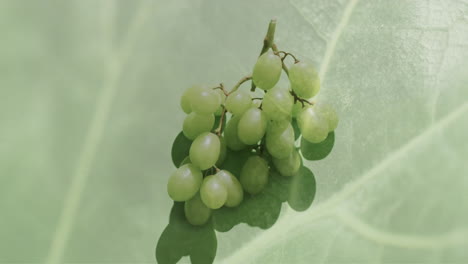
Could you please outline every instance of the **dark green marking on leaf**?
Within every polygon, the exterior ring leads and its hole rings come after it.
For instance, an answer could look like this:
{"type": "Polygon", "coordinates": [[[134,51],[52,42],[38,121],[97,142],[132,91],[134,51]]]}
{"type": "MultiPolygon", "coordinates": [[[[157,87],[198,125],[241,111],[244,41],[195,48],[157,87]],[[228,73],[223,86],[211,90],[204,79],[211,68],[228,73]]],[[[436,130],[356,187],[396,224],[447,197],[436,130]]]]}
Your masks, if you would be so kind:
{"type": "Polygon", "coordinates": [[[316,144],[314,143],[309,142],[303,138],[301,140],[301,147],[300,147],[302,155],[305,159],[310,160],[319,160],[323,159],[327,156],[328,156],[334,146],[335,136],[334,132],[330,132],[324,141],[316,144]]]}
{"type": "Polygon", "coordinates": [[[176,167],[179,167],[187,156],[189,156],[189,152],[192,141],[187,138],[183,135],[183,132],[180,132],[175,139],[173,144],[172,146],[171,155],[173,163],[176,167]]]}
{"type": "Polygon", "coordinates": [[[297,211],[304,211],[310,207],[315,197],[316,189],[316,183],[314,175],[311,170],[306,167],[302,166],[298,174],[292,177],[292,181],[290,184],[289,194],[288,201],[290,207],[297,211]]]}
{"type": "Polygon", "coordinates": [[[240,173],[243,166],[246,162],[249,157],[253,154],[250,149],[248,149],[237,151],[233,151],[229,149],[227,149],[226,157],[224,162],[221,166],[220,168],[228,171],[232,173],[235,177],[239,178],[240,177],[240,173]]]}
{"type": "Polygon", "coordinates": [[[185,219],[184,210],[184,203],[175,202],[172,208],[169,222],[159,239],[156,248],[156,259],[159,264],[171,264],[176,263],[184,256],[190,256],[191,262],[195,264],[208,264],[213,263],[216,255],[217,247],[217,239],[211,221],[202,226],[193,226],[185,219]]]}

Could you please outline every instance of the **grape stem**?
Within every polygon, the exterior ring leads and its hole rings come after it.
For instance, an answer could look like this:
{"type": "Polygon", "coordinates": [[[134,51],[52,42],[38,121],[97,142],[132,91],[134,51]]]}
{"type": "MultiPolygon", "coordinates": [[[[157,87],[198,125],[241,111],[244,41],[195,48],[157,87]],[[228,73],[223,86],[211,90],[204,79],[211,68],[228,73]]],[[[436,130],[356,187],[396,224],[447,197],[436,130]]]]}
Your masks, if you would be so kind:
{"type": "Polygon", "coordinates": [[[213,90],[218,89],[219,89],[223,92],[226,97],[229,95],[229,94],[224,87],[224,84],[222,83],[220,83],[219,86],[212,88],[213,90]]]}
{"type": "Polygon", "coordinates": [[[231,89],[232,90],[228,92],[226,96],[228,96],[239,89],[239,88],[243,83],[252,79],[252,77],[253,76],[249,75],[242,78],[242,79],[238,81],[238,83],[231,89]]]}
{"type": "Polygon", "coordinates": [[[294,103],[299,102],[297,101],[301,102],[303,108],[306,105],[304,104],[313,105],[314,105],[314,103],[307,100],[298,96],[294,91],[290,91],[290,93],[293,97],[294,99],[294,103]]]}
{"type": "MultiPolygon", "coordinates": [[[[289,76],[289,71],[285,63],[284,62],[284,57],[282,60],[282,68],[285,73],[289,76]]],[[[273,44],[272,46],[272,50],[276,53],[279,53],[280,52],[277,47],[276,44],[273,44]]],[[[297,59],[294,56],[295,60],[297,59]]]]}
{"type": "Polygon", "coordinates": [[[223,109],[221,114],[220,121],[218,127],[215,131],[216,134],[220,137],[222,133],[224,119],[227,111],[226,110],[226,109],[223,105],[223,109]]]}
{"type": "Polygon", "coordinates": [[[294,60],[294,63],[296,63],[300,62],[293,54],[288,52],[282,51],[278,51],[273,54],[275,54],[279,56],[281,54],[283,54],[283,58],[282,56],[281,59],[283,62],[287,56],[291,56],[294,60]]]}

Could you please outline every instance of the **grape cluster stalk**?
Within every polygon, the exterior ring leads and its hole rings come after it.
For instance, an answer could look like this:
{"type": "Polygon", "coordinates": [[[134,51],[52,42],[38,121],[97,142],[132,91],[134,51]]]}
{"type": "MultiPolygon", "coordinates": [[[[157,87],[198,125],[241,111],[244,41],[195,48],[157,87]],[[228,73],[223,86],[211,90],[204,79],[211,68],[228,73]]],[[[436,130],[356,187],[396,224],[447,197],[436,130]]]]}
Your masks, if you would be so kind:
{"type": "Polygon", "coordinates": [[[180,106],[187,115],[183,122],[183,134],[191,143],[188,155],[173,174],[169,177],[167,188],[168,194],[174,201],[185,202],[184,209],[187,221],[193,225],[203,225],[209,221],[213,210],[223,207],[236,207],[242,203],[245,195],[255,195],[261,193],[267,184],[270,170],[275,170],[285,177],[294,177],[302,165],[302,156],[295,144],[297,138],[292,122],[296,122],[303,140],[315,144],[324,141],[330,133],[336,129],[338,124],[338,116],[333,107],[325,102],[312,102],[308,100],[320,91],[320,80],[315,67],[310,63],[301,61],[291,53],[279,50],[273,39],[277,21],[271,20],[261,52],[251,74],[243,78],[229,91],[221,84],[215,87],[195,85],[185,90],[181,97],[180,106]],[[237,176],[223,168],[228,148],[232,152],[247,150],[251,153],[237,176]],[[282,87],[277,85],[283,71],[287,74],[291,87],[282,87]],[[263,97],[253,97],[252,93],[257,88],[264,90],[263,97]],[[240,89],[243,83],[251,81],[251,90],[240,89]],[[294,59],[294,63],[289,67],[285,62],[288,55],[294,59]],[[215,125],[216,118],[219,124],[215,125]]]}

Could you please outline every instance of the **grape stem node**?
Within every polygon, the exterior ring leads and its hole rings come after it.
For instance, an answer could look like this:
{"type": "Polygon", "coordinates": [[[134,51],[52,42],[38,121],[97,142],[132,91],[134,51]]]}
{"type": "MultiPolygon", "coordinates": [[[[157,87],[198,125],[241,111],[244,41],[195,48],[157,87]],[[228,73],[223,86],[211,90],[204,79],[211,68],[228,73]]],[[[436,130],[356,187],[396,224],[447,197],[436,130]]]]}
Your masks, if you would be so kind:
{"type": "Polygon", "coordinates": [[[303,108],[306,104],[310,105],[314,105],[314,103],[307,100],[298,96],[294,91],[290,91],[290,93],[293,97],[294,99],[294,103],[295,103],[299,101],[302,105],[303,108]]]}

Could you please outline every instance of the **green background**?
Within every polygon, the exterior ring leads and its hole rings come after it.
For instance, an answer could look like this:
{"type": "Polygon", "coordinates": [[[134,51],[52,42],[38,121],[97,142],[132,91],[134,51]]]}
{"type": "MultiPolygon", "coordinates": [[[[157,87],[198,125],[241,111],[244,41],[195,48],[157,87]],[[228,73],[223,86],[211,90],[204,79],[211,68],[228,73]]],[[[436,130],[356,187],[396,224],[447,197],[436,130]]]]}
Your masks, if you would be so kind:
{"type": "Polygon", "coordinates": [[[24,262],[149,263],[155,261],[155,246],[168,221],[172,203],[166,192],[166,180],[174,169],[170,154],[172,142],[181,129],[184,114],[179,107],[179,98],[184,89],[196,83],[214,84],[223,82],[229,87],[251,71],[259,52],[268,22],[273,16],[278,19],[276,42],[279,47],[314,63],[320,71],[322,89],[318,97],[334,104],[340,117],[333,151],[325,160],[305,163],[315,174],[317,192],[312,206],[304,212],[296,212],[284,203],[279,220],[267,230],[240,224],[229,232],[217,232],[217,263],[400,263],[405,262],[464,263],[468,260],[468,2],[464,0],[433,1],[425,0],[289,0],[240,0],[104,1],[86,0],[0,1],[0,262],[24,262]]]}

